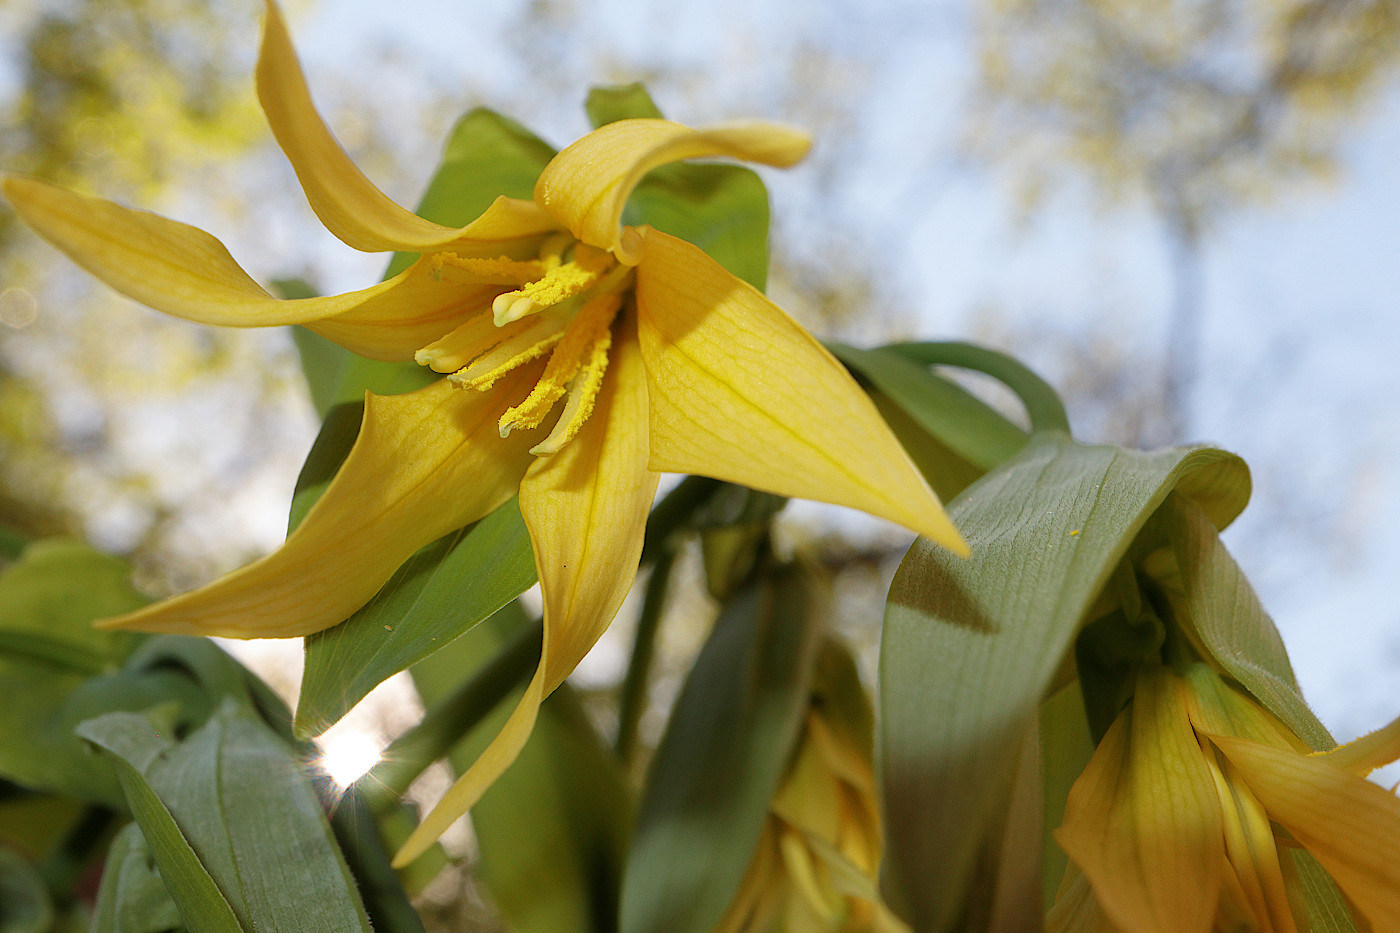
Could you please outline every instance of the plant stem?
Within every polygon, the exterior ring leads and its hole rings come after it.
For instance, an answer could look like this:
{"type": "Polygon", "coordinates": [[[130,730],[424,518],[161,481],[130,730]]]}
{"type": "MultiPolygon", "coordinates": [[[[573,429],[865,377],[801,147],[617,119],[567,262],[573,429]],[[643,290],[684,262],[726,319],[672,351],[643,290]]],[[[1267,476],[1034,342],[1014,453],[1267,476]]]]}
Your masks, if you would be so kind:
{"type": "Polygon", "coordinates": [[[656,636],[672,569],[676,558],[676,549],[673,543],[658,549],[653,558],[653,566],[646,587],[632,651],[622,688],[619,709],[619,727],[615,746],[617,754],[625,766],[630,764],[635,752],[639,722],[646,706],[650,670],[655,651],[656,636]]]}

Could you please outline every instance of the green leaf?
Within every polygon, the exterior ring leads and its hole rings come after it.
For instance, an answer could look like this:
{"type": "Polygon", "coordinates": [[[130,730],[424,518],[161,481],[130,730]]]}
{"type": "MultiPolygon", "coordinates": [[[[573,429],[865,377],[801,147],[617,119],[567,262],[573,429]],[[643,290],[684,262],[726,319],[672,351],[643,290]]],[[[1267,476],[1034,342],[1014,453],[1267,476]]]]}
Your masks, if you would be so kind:
{"type": "Polygon", "coordinates": [[[197,731],[177,744],[141,716],[128,713],[110,713],[82,724],[80,734],[106,752],[116,766],[132,810],[163,878],[187,925],[202,931],[370,931],[352,878],[335,844],[318,798],[290,749],[236,702],[229,700],[197,731]]]}
{"type": "MultiPolygon", "coordinates": [[[[614,759],[590,722],[576,693],[566,684],[544,701],[536,727],[521,754],[471,811],[480,850],[480,873],[513,933],[553,933],[562,929],[582,933],[616,933],[617,897],[633,807],[626,781],[614,759]]],[[[446,649],[415,666],[412,674],[426,705],[434,706],[452,693],[463,678],[475,676],[497,653],[518,638],[517,628],[535,625],[516,609],[500,612],[446,649]]],[[[451,762],[460,772],[470,766],[500,727],[515,702],[510,697],[451,753],[451,762]]]]}
{"type": "Polygon", "coordinates": [[[55,920],[54,906],[43,880],[36,870],[16,854],[0,848],[0,933],[49,933],[55,920]]]}
{"type": "Polygon", "coordinates": [[[90,933],[171,933],[185,929],[179,911],[158,871],[145,839],[136,823],[130,823],[115,836],[107,854],[90,933]]]}
{"type": "Polygon", "coordinates": [[[296,482],[289,515],[288,534],[295,529],[329,486],[357,439],[363,417],[364,408],[363,401],[340,403],[328,411],[296,482]]]}
{"type": "Polygon", "coordinates": [[[969,879],[1011,791],[1011,778],[1023,738],[1087,611],[1143,525],[1173,489],[1196,500],[1213,523],[1222,527],[1242,509],[1248,495],[1248,471],[1237,457],[1211,448],[1177,449],[1146,453],[1076,444],[1060,433],[1042,435],[951,503],[950,514],[972,547],[972,557],[961,560],[923,540],[917,541],[897,573],[887,606],[881,652],[882,776],[888,821],[888,844],[882,884],[889,904],[918,930],[944,930],[960,916],[969,879]]]}
{"type": "Polygon", "coordinates": [[[633,191],[624,210],[623,223],[634,226],[646,224],[697,245],[732,274],[761,290],[765,289],[768,271],[769,206],[766,186],[753,170],[733,165],[675,163],[658,168],[647,174],[633,191]]]}
{"type": "Polygon", "coordinates": [[[445,537],[412,556],[370,602],[340,625],[305,638],[306,665],[297,712],[297,732],[302,735],[315,735],[336,721],[379,683],[440,649],[493,614],[537,581],[529,536],[514,499],[468,529],[445,537]]]}
{"type": "Polygon", "coordinates": [[[80,542],[56,539],[29,544],[18,561],[0,575],[0,656],[16,660],[21,658],[47,662],[73,672],[93,674],[113,670],[141,638],[130,633],[95,630],[91,624],[92,620],[126,612],[144,605],[148,601],[129,585],[130,568],[122,561],[99,552],[80,542]]]}
{"type": "Polygon", "coordinates": [[[10,561],[18,559],[28,542],[27,538],[15,530],[6,526],[0,526],[0,561],[10,561]]]}
{"type": "Polygon", "coordinates": [[[644,118],[660,119],[664,116],[640,81],[624,85],[598,86],[589,89],[585,104],[585,109],[591,124],[595,129],[618,120],[644,118]]]}
{"type": "Polygon", "coordinates": [[[955,452],[929,432],[888,396],[872,386],[866,386],[866,391],[882,417],[936,495],[944,502],[950,501],[983,475],[986,471],[955,452]]]}
{"type": "MultiPolygon", "coordinates": [[[[555,150],[517,122],[488,109],[475,108],[462,117],[451,131],[442,161],[417,208],[418,215],[440,224],[453,227],[466,225],[486,210],[498,196],[532,200],[537,177],[555,154],[555,150]]],[[[417,254],[400,253],[395,255],[386,273],[386,278],[408,268],[417,254]]]]}
{"type": "Polygon", "coordinates": [[[1171,497],[1166,508],[1167,529],[1183,585],[1190,621],[1215,661],[1316,751],[1335,747],[1335,741],[1307,705],[1298,686],[1281,636],[1248,581],[1219,538],[1219,533],[1199,507],[1188,500],[1171,497]]]}
{"type": "Polygon", "coordinates": [[[864,349],[829,342],[825,345],[841,362],[874,387],[941,446],[953,455],[981,472],[991,470],[1025,446],[1027,433],[963,388],[891,347],[864,349]]]}
{"type": "Polygon", "coordinates": [[[813,674],[823,631],[813,607],[811,582],[800,570],[784,569],[737,593],[724,609],[684,685],[648,776],[624,879],[621,930],[625,933],[660,930],[676,933],[708,933],[721,920],[753,858],[772,799],[784,775],[810,699],[813,674]]]}

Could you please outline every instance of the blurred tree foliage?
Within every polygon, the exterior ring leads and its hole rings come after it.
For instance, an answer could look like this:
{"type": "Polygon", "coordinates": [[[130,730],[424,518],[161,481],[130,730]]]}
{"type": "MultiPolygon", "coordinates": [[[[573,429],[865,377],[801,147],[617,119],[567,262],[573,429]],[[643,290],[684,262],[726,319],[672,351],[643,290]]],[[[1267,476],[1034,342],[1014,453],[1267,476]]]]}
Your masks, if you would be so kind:
{"type": "MultiPolygon", "coordinates": [[[[28,174],[135,203],[156,205],[172,179],[199,177],[201,170],[262,138],[261,122],[251,90],[249,35],[258,14],[257,3],[212,4],[202,0],[6,0],[0,10],[0,169],[28,174]]],[[[37,535],[80,530],[96,506],[133,496],[157,526],[166,507],[152,494],[150,478],[116,461],[113,412],[134,393],[164,393],[192,372],[212,373],[235,363],[239,354],[218,338],[196,338],[145,315],[133,329],[108,330],[106,321],[132,313],[127,303],[90,282],[57,253],[22,230],[12,212],[0,204],[0,523],[37,535]],[[127,364],[136,352],[142,357],[135,371],[127,364]]]]}
{"type": "Polygon", "coordinates": [[[1166,227],[1175,283],[1166,366],[1166,407],[1177,419],[1173,436],[1157,440],[1179,440],[1194,378],[1200,327],[1202,239],[1219,217],[1240,206],[1272,197],[1298,182],[1333,175],[1345,129],[1400,58],[1400,0],[990,0],[983,6],[978,33],[982,98],[972,130],[974,147],[983,157],[1009,165],[1029,207],[1068,175],[1083,174],[1107,202],[1144,195],[1166,227]]]}

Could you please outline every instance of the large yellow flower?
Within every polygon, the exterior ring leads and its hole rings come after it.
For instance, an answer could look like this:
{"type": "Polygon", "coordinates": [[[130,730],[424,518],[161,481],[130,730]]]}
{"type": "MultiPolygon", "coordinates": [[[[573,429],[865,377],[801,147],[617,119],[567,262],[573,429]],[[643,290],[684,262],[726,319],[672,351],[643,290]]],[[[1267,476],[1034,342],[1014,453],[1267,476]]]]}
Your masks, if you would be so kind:
{"type": "Polygon", "coordinates": [[[1184,677],[1162,668],[1140,674],[1130,707],[1113,723],[1068,797],[1063,824],[1054,836],[1072,861],[1047,927],[1052,931],[1126,931],[1133,933],[1189,933],[1215,930],[1308,931],[1310,903],[1326,883],[1297,859],[1304,849],[1336,884],[1358,918],[1376,931],[1400,929],[1400,800],[1363,776],[1400,755],[1400,721],[1347,745],[1316,754],[1279,720],[1202,664],[1195,664],[1184,677]]]}
{"type": "Polygon", "coordinates": [[[792,130],[764,124],[732,124],[700,132],[663,120],[628,120],[604,126],[560,152],[539,177],[533,202],[500,197],[480,218],[457,230],[430,223],[389,200],[354,166],[316,113],[279,10],[269,0],[257,76],[262,106],[317,215],[334,235],[357,250],[418,252],[422,258],[401,274],[364,290],[327,298],[276,300],[255,283],[214,237],[186,225],[17,177],[4,180],[3,191],[25,221],[84,268],[142,304],[190,320],[225,326],[303,325],[358,353],[379,360],[417,360],[449,376],[419,391],[392,397],[369,396],[358,441],[329,489],[279,551],[209,585],[111,622],[140,630],[247,637],[298,636],[336,625],[369,600],[405,559],[424,544],[487,514],[516,494],[532,540],[545,606],[544,649],[539,667],[507,726],[405,847],[405,856],[422,850],[512,762],[532,727],[539,702],[569,675],[612,619],[635,575],[648,511],[661,471],[701,474],[791,496],[819,499],[883,516],[962,552],[966,546],[866,396],[821,345],[757,291],[731,275],[695,246],[648,227],[624,228],[619,221],[629,194],[647,170],[683,158],[725,156],[786,167],[806,155],[808,138],[792,130]]]}

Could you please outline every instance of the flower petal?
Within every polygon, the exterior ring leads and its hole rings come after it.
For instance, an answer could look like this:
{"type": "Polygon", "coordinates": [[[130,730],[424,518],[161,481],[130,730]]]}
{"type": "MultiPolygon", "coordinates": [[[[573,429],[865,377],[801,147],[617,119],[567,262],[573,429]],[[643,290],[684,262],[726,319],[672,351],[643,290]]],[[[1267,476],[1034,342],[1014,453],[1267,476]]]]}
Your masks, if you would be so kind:
{"type": "Polygon", "coordinates": [[[28,178],[8,177],[0,185],[19,215],[37,232],[83,268],[123,294],[164,313],[205,324],[225,326],[271,326],[301,323],[367,357],[394,360],[412,359],[414,351],[447,332],[469,313],[502,289],[498,286],[470,286],[434,279],[425,259],[394,278],[366,289],[337,296],[289,300],[274,299],[238,266],[220,241],[197,228],[150,213],[79,194],[28,178]]]}
{"type": "Polygon", "coordinates": [[[644,228],[645,258],[638,268],[636,289],[640,337],[650,396],[652,469],[701,474],[788,496],[810,498],[856,508],[897,522],[960,554],[968,553],[964,541],[869,399],[840,364],[814,338],[755,289],[734,277],[693,245],[650,228],[644,228]]]}
{"type": "Polygon", "coordinates": [[[1131,709],[1116,718],[1068,796],[1062,826],[1053,833],[1057,842],[1086,876],[1105,915],[1118,927],[1143,933],[1204,933],[1212,928],[1226,864],[1220,811],[1213,780],[1187,717],[1182,681],[1163,670],[1140,674],[1131,709]]]}
{"type": "Polygon", "coordinates": [[[326,492],[278,551],[200,589],[103,622],[102,627],[247,638],[303,636],[338,624],[367,602],[414,551],[450,531],[482,517],[512,496],[530,460],[529,447],[540,439],[541,431],[522,431],[502,440],[495,426],[499,412],[539,377],[538,367],[527,367],[487,394],[457,390],[443,380],[409,394],[384,397],[369,395],[359,439],[326,492]]]}
{"type": "Polygon", "coordinates": [[[1335,766],[1322,756],[1302,755],[1238,737],[1207,735],[1236,768],[1273,821],[1283,826],[1311,853],[1376,930],[1400,930],[1400,800],[1377,785],[1335,766]]]}
{"type": "Polygon", "coordinates": [[[799,162],[810,149],[810,138],[800,130],[769,123],[732,123],[699,131],[670,121],[654,119],[631,119],[610,123],[581,138],[555,156],[540,176],[535,187],[535,200],[579,239],[594,246],[610,250],[622,261],[633,265],[640,257],[621,238],[620,221],[627,199],[638,182],[651,169],[683,159],[723,156],[783,167],[799,162]]]}
{"type": "Polygon", "coordinates": [[[1361,776],[1400,758],[1400,716],[1386,726],[1325,752],[1316,753],[1316,757],[1342,770],[1361,776]]]}
{"type": "Polygon", "coordinates": [[[409,838],[394,859],[396,864],[410,863],[475,802],[518,755],[533,728],[538,706],[573,670],[611,622],[634,580],[649,510],[660,476],[647,468],[646,389],[632,320],[620,319],[608,371],[593,414],[562,451],[533,461],[520,487],[520,507],[532,539],[544,603],[544,631],[540,667],[504,727],[471,768],[463,774],[409,838]]]}
{"type": "Polygon", "coordinates": [[[284,20],[274,0],[267,0],[262,45],[256,74],[259,99],[275,137],[297,173],[312,208],[330,232],[351,247],[367,251],[403,250],[417,252],[442,248],[469,247],[479,240],[505,240],[535,236],[558,228],[533,202],[502,198],[479,220],[462,229],[449,228],[421,218],[389,199],[353,164],[315,109],[284,20]]]}

